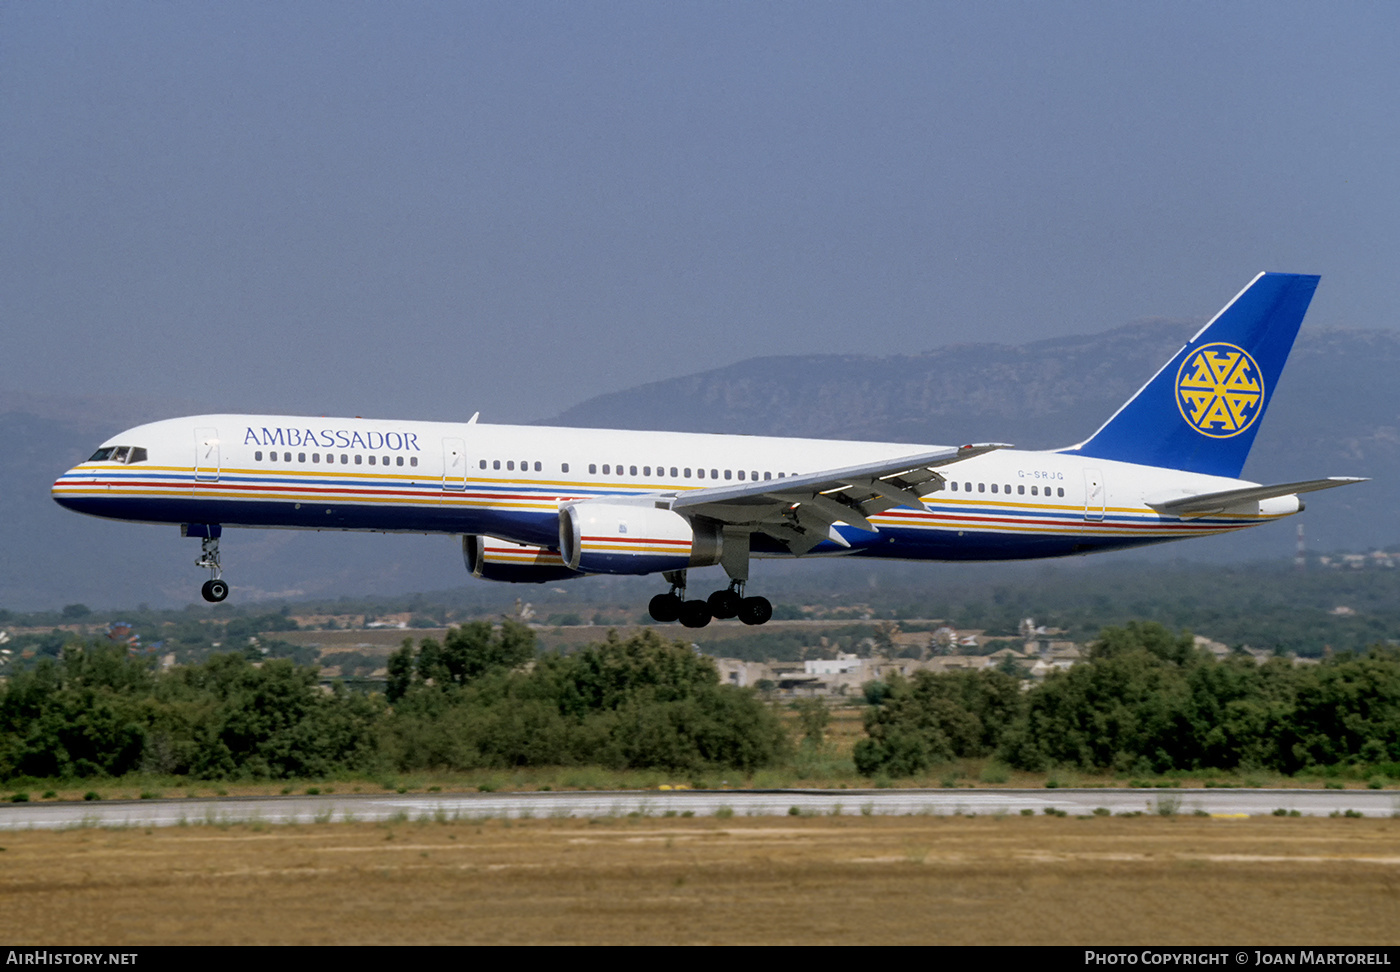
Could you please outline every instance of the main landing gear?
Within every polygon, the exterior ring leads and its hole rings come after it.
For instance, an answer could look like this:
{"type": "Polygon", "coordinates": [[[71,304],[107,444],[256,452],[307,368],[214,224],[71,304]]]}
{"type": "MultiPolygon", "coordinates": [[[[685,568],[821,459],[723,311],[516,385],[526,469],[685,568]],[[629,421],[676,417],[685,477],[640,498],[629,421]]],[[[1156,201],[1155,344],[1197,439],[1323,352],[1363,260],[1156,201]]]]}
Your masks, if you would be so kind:
{"type": "Polygon", "coordinates": [[[722,619],[737,618],[747,625],[760,625],[771,619],[773,611],[771,603],[761,596],[744,597],[745,581],[733,580],[728,588],[712,593],[707,600],[685,600],[686,571],[666,571],[663,575],[672,587],[668,593],[655,595],[649,603],[649,613],[655,621],[667,623],[678,620],[688,628],[700,628],[706,626],[712,618],[722,619]]]}
{"type": "Polygon", "coordinates": [[[230,589],[228,583],[222,579],[219,546],[221,530],[218,525],[190,524],[182,527],[182,533],[186,536],[196,536],[202,539],[200,558],[196,561],[196,566],[210,570],[212,577],[201,586],[201,595],[207,602],[218,603],[226,600],[230,589]]]}

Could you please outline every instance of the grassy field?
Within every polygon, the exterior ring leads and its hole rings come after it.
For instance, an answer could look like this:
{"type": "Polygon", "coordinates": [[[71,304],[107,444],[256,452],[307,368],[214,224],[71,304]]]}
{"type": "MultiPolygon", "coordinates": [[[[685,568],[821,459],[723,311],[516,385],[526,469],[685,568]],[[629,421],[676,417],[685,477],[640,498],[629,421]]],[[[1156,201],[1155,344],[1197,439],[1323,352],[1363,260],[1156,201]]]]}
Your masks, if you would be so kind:
{"type": "Polygon", "coordinates": [[[650,818],[170,828],[7,833],[0,836],[0,938],[14,943],[83,944],[618,943],[872,944],[916,943],[1115,944],[1393,944],[1400,940],[1400,820],[1291,818],[843,817],[811,818],[650,818]]]}

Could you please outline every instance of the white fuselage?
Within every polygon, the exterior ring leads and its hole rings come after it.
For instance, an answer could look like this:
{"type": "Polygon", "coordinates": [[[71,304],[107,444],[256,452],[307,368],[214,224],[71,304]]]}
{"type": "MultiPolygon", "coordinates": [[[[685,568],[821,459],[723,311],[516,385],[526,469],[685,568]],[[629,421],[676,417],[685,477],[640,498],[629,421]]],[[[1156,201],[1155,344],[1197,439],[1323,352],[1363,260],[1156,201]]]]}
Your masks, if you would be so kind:
{"type": "MultiPolygon", "coordinates": [[[[483,535],[546,548],[558,547],[560,505],[572,501],[679,494],[698,489],[777,479],[930,451],[938,447],[894,443],[382,420],[223,414],[171,419],[137,427],[109,439],[97,456],[70,469],[53,485],[53,497],[65,507],[100,517],[155,523],[483,535]]],[[[936,560],[1022,559],[1089,552],[1236,530],[1295,512],[1301,507],[1294,495],[1244,504],[1213,515],[1188,518],[1163,514],[1148,503],[1252,485],[1244,481],[1055,452],[1004,449],[952,464],[941,472],[946,482],[919,505],[898,506],[870,518],[876,532],[838,525],[847,544],[824,542],[811,551],[936,560]]],[[[783,548],[755,539],[755,555],[783,555],[783,548]]]]}

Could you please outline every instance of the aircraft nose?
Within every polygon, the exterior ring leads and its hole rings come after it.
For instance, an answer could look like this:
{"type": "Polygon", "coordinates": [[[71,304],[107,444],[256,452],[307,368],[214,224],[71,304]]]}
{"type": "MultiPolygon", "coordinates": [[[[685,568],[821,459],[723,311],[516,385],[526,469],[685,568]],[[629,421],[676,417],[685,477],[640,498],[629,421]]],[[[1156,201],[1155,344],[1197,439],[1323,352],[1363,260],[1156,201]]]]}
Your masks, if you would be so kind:
{"type": "Polygon", "coordinates": [[[75,491],[83,478],[90,480],[92,477],[81,477],[78,468],[74,467],[67,471],[55,481],[51,489],[51,495],[55,502],[68,509],[76,509],[75,496],[75,491]]]}

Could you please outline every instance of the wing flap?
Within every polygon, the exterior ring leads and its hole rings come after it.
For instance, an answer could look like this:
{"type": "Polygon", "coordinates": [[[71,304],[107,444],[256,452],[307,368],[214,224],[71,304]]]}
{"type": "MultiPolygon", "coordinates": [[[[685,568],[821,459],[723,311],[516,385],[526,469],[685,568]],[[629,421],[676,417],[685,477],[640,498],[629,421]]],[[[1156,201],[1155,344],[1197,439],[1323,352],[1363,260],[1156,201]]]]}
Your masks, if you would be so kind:
{"type": "Polygon", "coordinates": [[[1002,448],[1007,444],[985,442],[775,480],[697,490],[676,496],[670,506],[677,512],[704,517],[762,532],[786,544],[793,553],[804,553],[826,539],[848,546],[832,526],[841,522],[867,532],[879,532],[868,518],[900,505],[919,507],[923,496],[940,489],[944,480],[936,469],[1002,448]]]}

